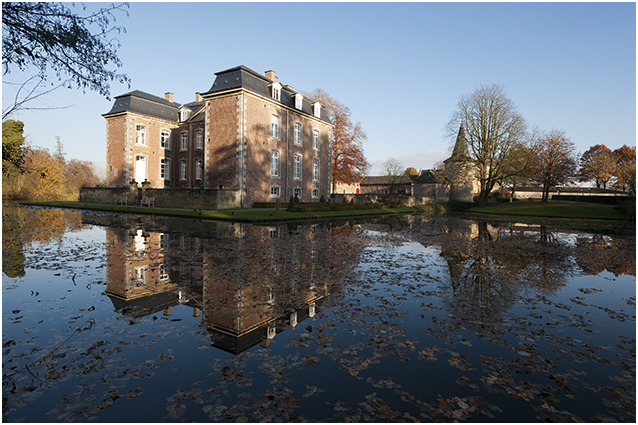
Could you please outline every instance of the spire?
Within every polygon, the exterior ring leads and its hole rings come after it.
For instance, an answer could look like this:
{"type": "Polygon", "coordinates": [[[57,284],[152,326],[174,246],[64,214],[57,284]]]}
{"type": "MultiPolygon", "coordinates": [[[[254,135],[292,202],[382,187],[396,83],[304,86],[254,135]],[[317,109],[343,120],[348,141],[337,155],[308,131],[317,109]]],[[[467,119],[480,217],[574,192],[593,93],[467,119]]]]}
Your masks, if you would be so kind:
{"type": "Polygon", "coordinates": [[[463,123],[461,123],[451,158],[456,158],[460,159],[460,158],[469,156],[468,151],[468,142],[465,136],[465,133],[463,123]]]}

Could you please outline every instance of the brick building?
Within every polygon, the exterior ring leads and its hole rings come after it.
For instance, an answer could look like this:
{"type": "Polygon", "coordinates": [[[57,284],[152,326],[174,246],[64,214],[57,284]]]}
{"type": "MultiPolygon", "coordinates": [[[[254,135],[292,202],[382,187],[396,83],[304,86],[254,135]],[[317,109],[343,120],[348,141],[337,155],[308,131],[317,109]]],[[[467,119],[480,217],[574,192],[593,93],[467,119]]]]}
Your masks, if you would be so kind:
{"type": "Polygon", "coordinates": [[[274,71],[267,71],[264,76],[242,65],[217,73],[212,87],[206,92],[197,94],[194,102],[183,104],[174,102],[172,93],[166,93],[164,98],[136,90],[116,97],[112,109],[103,115],[107,122],[107,187],[125,187],[133,180],[139,183],[147,180],[152,188],[198,188],[236,190],[240,192],[242,206],[250,206],[255,202],[280,200],[286,201],[295,194],[303,201],[316,201],[330,193],[331,141],[333,126],[321,104],[306,98],[289,86],[280,84],[274,71]]]}

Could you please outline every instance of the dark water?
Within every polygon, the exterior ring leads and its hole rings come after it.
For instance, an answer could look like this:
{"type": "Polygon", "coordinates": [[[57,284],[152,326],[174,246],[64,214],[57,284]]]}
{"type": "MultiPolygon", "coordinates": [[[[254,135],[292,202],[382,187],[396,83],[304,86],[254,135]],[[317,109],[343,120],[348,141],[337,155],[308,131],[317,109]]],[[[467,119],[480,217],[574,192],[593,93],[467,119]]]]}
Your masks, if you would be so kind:
{"type": "Polygon", "coordinates": [[[595,421],[635,422],[635,229],[622,236],[571,233],[513,223],[477,222],[453,218],[405,217],[388,220],[269,226],[203,222],[147,216],[82,213],[51,209],[3,208],[3,420],[35,422],[328,421],[464,421],[480,422],[595,421]]]}

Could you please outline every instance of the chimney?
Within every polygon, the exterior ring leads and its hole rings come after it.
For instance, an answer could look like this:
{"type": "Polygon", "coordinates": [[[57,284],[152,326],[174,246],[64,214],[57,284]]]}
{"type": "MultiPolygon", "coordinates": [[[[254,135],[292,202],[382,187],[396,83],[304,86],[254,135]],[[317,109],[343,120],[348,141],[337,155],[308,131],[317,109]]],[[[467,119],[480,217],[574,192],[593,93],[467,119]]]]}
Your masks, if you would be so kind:
{"type": "Polygon", "coordinates": [[[200,93],[201,92],[196,92],[196,102],[200,102],[204,99],[203,98],[200,93]]]}
{"type": "Polygon", "coordinates": [[[274,82],[278,82],[278,78],[276,76],[275,71],[271,70],[269,70],[265,72],[266,79],[267,78],[274,82]]]}
{"type": "Polygon", "coordinates": [[[173,93],[169,92],[166,92],[165,95],[165,99],[171,102],[173,102],[173,95],[174,97],[173,93]]]}

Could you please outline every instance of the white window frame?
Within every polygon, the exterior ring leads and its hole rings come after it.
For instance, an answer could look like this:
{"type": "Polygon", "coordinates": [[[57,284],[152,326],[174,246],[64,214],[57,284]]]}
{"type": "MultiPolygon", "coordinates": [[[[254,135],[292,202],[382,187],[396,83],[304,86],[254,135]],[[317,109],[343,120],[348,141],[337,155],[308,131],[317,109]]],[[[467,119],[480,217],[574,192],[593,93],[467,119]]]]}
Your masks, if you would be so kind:
{"type": "Polygon", "coordinates": [[[141,266],[137,267],[134,267],[133,279],[135,283],[139,284],[143,284],[146,282],[147,272],[148,267],[146,266],[141,266]]]}
{"type": "Polygon", "coordinates": [[[302,110],[303,104],[303,95],[302,95],[298,93],[295,96],[295,105],[296,109],[302,110]]]}
{"type": "Polygon", "coordinates": [[[184,151],[188,150],[188,131],[184,131],[180,132],[180,151],[184,151]]]}
{"type": "Polygon", "coordinates": [[[282,88],[281,84],[277,83],[273,83],[272,86],[272,98],[278,101],[281,101],[281,88],[282,88]]]}
{"type": "Polygon", "coordinates": [[[271,118],[271,137],[276,139],[279,140],[280,136],[280,132],[279,117],[276,115],[272,115],[271,118]]]}
{"type": "Polygon", "coordinates": [[[314,111],[314,116],[320,118],[321,116],[321,105],[319,102],[315,102],[313,106],[314,111]]]}
{"type": "Polygon", "coordinates": [[[317,158],[313,158],[313,181],[319,181],[319,159],[317,158]]]}
{"type": "Polygon", "coordinates": [[[272,150],[271,153],[271,177],[280,177],[280,154],[278,150],[272,150]]]}
{"type": "Polygon", "coordinates": [[[203,172],[203,162],[201,158],[196,158],[194,161],[194,168],[195,166],[194,174],[195,180],[202,180],[203,172]]]}
{"type": "Polygon", "coordinates": [[[136,135],[135,144],[138,145],[146,146],[147,144],[147,131],[146,126],[137,123],[136,128],[136,135]]]}
{"type": "Polygon", "coordinates": [[[203,129],[197,129],[195,133],[196,136],[195,137],[196,142],[195,143],[195,148],[198,149],[203,149],[203,129]]]}
{"type": "Polygon", "coordinates": [[[295,187],[293,190],[293,196],[297,196],[298,199],[301,199],[302,197],[302,191],[301,187],[295,187]]]}
{"type": "Polygon", "coordinates": [[[187,179],[187,161],[185,160],[180,160],[180,181],[186,181],[187,179]]]}
{"type": "Polygon", "coordinates": [[[295,121],[294,126],[294,144],[297,145],[301,145],[302,143],[302,127],[301,123],[295,121]]]}
{"type": "Polygon", "coordinates": [[[279,186],[271,186],[270,191],[270,197],[273,198],[279,198],[281,195],[281,190],[279,186]]]}
{"type": "Polygon", "coordinates": [[[313,129],[313,149],[318,150],[319,150],[320,131],[317,129],[313,129]]]}
{"type": "Polygon", "coordinates": [[[312,198],[315,199],[319,199],[320,197],[320,192],[318,188],[313,188],[312,193],[312,198]]]}
{"type": "Polygon", "coordinates": [[[168,150],[172,149],[171,148],[170,131],[168,130],[161,130],[160,133],[160,144],[161,148],[168,150]]]}
{"type": "Polygon", "coordinates": [[[190,113],[193,112],[189,109],[184,108],[180,110],[180,121],[182,122],[186,121],[190,117],[190,113]]]}
{"type": "Polygon", "coordinates": [[[167,158],[163,157],[161,158],[160,159],[160,179],[167,181],[171,181],[170,170],[171,172],[170,166],[171,162],[170,158],[167,158]]]}
{"type": "Polygon", "coordinates": [[[298,154],[294,154],[293,165],[293,179],[297,180],[301,180],[302,178],[302,156],[298,154]]]}
{"type": "Polygon", "coordinates": [[[169,272],[168,270],[169,268],[167,263],[163,263],[160,265],[159,274],[160,281],[164,281],[169,280],[169,272]]]}

